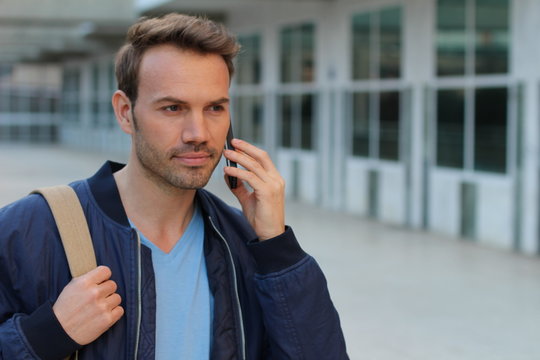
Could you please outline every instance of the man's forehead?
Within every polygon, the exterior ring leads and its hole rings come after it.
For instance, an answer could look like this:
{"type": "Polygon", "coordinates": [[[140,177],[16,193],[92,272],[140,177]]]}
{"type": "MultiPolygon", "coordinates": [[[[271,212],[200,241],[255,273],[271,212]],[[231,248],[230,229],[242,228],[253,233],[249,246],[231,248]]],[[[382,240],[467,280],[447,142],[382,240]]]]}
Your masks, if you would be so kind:
{"type": "Polygon", "coordinates": [[[175,98],[187,102],[194,98],[202,99],[206,102],[215,101],[228,97],[229,85],[229,76],[228,69],[222,57],[214,54],[203,55],[190,51],[185,51],[173,46],[159,46],[148,50],[143,58],[139,70],[139,92],[144,92],[146,97],[150,97],[152,102],[159,101],[164,98],[175,98]]]}
{"type": "Polygon", "coordinates": [[[169,44],[155,45],[144,52],[141,61],[141,69],[145,67],[160,70],[152,66],[156,63],[159,63],[163,66],[169,64],[175,66],[179,64],[189,65],[208,66],[210,65],[218,67],[223,67],[228,72],[227,66],[223,57],[217,54],[209,53],[202,53],[187,49],[183,49],[177,46],[169,44]]]}

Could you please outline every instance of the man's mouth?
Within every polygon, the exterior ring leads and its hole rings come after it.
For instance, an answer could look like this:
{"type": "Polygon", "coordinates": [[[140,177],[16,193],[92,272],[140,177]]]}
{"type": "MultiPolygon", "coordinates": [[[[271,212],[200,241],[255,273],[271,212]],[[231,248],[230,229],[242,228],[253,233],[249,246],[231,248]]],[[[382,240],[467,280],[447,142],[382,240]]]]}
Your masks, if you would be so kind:
{"type": "Polygon", "coordinates": [[[184,153],[175,155],[172,158],[175,162],[179,162],[184,165],[196,167],[197,166],[202,166],[209,162],[212,156],[208,153],[204,152],[192,152],[188,153],[184,153]]]}

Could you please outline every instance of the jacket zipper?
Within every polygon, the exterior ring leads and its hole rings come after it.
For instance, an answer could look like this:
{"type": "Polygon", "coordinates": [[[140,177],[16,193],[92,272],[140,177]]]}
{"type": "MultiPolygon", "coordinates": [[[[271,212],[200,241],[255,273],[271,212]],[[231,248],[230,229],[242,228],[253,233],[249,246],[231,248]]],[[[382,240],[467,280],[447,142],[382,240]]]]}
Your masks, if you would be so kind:
{"type": "Polygon", "coordinates": [[[235,298],[239,316],[241,339],[241,359],[246,360],[245,345],[245,332],[243,322],[243,318],[241,304],[240,304],[238,288],[236,272],[233,256],[229,246],[227,242],[224,237],[215,225],[210,215],[208,218],[214,230],[220,237],[224,243],[227,251],[232,268],[233,276],[233,285],[235,298]]]}
{"type": "Polygon", "coordinates": [[[135,343],[134,356],[134,360],[137,360],[138,356],[138,352],[140,337],[141,316],[142,311],[141,278],[142,267],[141,264],[141,242],[140,237],[138,231],[134,230],[137,236],[137,311],[136,332],[135,343]]]}

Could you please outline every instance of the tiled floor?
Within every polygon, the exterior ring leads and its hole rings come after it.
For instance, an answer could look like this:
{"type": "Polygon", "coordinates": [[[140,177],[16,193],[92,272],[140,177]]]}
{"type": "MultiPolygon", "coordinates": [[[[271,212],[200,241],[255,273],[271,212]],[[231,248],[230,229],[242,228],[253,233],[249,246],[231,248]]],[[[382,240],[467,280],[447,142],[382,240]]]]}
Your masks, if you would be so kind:
{"type": "MultiPolygon", "coordinates": [[[[529,257],[429,233],[388,226],[298,203],[289,202],[287,206],[288,223],[292,226],[305,249],[317,259],[327,276],[332,297],[340,313],[351,359],[396,360],[442,360],[446,359],[465,360],[526,360],[540,359],[540,257],[529,257]]],[[[64,183],[92,175],[105,159],[105,155],[64,149],[56,147],[9,145],[0,145],[0,207],[17,199],[36,187],[64,183]]],[[[234,204],[234,200],[222,183],[222,175],[212,179],[209,188],[234,204]]]]}

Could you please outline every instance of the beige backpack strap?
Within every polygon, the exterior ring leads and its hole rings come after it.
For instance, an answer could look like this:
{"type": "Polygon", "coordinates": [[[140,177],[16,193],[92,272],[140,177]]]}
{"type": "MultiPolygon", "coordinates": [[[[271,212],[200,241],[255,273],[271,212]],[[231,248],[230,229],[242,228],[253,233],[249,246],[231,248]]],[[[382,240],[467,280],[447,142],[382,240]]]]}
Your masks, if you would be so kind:
{"type": "Polygon", "coordinates": [[[84,274],[97,267],[94,249],[85,216],[76,193],[70,186],[64,185],[47,187],[34,190],[32,194],[41,194],[47,201],[54,217],[67,258],[72,277],[77,277],[84,274]]]}

